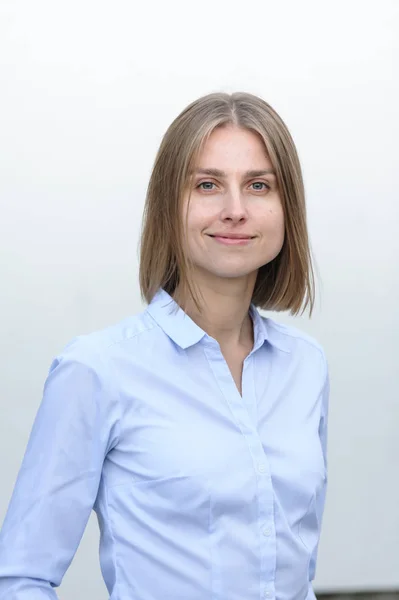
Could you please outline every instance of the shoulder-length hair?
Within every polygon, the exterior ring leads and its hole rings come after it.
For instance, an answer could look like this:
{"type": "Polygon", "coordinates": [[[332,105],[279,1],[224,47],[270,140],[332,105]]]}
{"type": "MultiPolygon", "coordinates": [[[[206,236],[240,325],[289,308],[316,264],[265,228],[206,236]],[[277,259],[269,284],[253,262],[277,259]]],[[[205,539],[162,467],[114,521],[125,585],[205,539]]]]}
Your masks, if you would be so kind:
{"type": "Polygon", "coordinates": [[[189,294],[200,309],[195,281],[191,276],[191,265],[183,244],[182,204],[184,195],[191,182],[191,174],[202,148],[215,128],[232,124],[257,133],[263,141],[267,153],[276,173],[277,183],[284,212],[285,232],[283,247],[276,258],[259,269],[251,303],[262,309],[278,311],[289,311],[295,315],[308,309],[311,315],[314,304],[314,276],[307,229],[304,184],[299,160],[294,142],[283,120],[268,103],[254,95],[240,92],[229,95],[225,93],[214,93],[201,97],[186,107],[172,123],[164,135],[156,157],[148,187],[144,211],[140,249],[139,279],[142,297],[149,303],[160,287],[182,304],[189,294]]]}

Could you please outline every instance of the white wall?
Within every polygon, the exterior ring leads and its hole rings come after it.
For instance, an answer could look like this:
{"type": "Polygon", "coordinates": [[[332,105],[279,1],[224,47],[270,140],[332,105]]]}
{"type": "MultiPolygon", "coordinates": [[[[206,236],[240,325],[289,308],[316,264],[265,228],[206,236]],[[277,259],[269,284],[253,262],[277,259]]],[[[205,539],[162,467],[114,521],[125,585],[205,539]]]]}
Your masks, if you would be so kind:
{"type": "MultiPolygon", "coordinates": [[[[330,486],[318,567],[317,590],[399,587],[398,383],[399,287],[398,256],[399,186],[393,171],[398,159],[398,70],[398,3],[394,0],[337,0],[330,2],[295,0],[230,2],[217,0],[152,2],[81,0],[2,0],[0,7],[0,286],[0,454],[1,468],[0,521],[4,516],[51,358],[74,335],[102,327],[141,309],[137,280],[137,243],[146,184],[159,140],[169,123],[188,102],[213,90],[246,90],[262,96],[275,107],[289,125],[300,152],[307,186],[310,230],[322,283],[319,292],[321,300],[313,320],[297,319],[296,324],[314,334],[325,345],[330,361],[332,384],[330,423],[330,486]]],[[[59,593],[60,599],[106,598],[97,560],[97,526],[93,518],[59,593]]]]}

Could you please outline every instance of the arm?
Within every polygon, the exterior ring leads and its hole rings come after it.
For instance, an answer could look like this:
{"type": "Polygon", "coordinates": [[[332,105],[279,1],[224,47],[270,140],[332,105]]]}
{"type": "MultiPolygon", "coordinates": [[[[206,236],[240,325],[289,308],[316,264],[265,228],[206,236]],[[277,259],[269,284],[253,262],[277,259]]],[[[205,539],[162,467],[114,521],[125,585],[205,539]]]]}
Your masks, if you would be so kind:
{"type": "Polygon", "coordinates": [[[36,417],[0,535],[0,600],[55,600],[57,596],[53,588],[59,586],[64,575],[71,562],[79,544],[96,498],[103,462],[111,441],[109,420],[106,413],[109,395],[104,378],[104,369],[100,364],[98,368],[89,367],[89,360],[75,358],[73,348],[62,357],[53,361],[44,388],[43,398],[36,417]]]}
{"type": "MultiPolygon", "coordinates": [[[[328,413],[330,386],[328,368],[324,357],[325,371],[325,377],[323,387],[321,393],[321,415],[319,429],[319,434],[324,458],[325,472],[325,477],[323,485],[316,498],[316,512],[320,531],[321,527],[325,504],[327,485],[327,444],[328,422],[328,413]]],[[[309,591],[307,600],[315,600],[316,598],[313,589],[312,582],[315,578],[317,558],[318,547],[317,545],[311,557],[309,568],[309,591]]]]}

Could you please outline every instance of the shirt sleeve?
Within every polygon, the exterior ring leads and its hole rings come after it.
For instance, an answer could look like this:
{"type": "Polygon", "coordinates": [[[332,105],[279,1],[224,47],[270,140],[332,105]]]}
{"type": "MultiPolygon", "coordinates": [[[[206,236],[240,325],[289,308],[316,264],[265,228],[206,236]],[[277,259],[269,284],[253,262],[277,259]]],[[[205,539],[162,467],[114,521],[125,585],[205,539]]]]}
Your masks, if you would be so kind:
{"type": "Polygon", "coordinates": [[[109,384],[102,366],[89,366],[90,361],[77,359],[72,352],[54,360],[45,383],[42,400],[37,413],[0,535],[0,600],[53,600],[57,598],[53,588],[59,586],[64,575],[71,562],[79,544],[96,498],[104,459],[112,443],[114,433],[108,410],[110,398],[109,384]]]}
{"type": "MultiPolygon", "coordinates": [[[[330,387],[329,375],[327,362],[324,356],[325,371],[325,375],[323,387],[321,393],[321,414],[319,428],[319,433],[324,459],[325,475],[323,485],[319,491],[316,498],[316,514],[319,525],[319,532],[321,528],[325,504],[327,487],[327,443],[328,421],[328,414],[330,387]]],[[[309,578],[310,582],[314,580],[316,572],[317,555],[318,551],[318,544],[312,554],[309,567],[309,578]]],[[[309,600],[315,598],[311,583],[310,584],[309,600]]]]}

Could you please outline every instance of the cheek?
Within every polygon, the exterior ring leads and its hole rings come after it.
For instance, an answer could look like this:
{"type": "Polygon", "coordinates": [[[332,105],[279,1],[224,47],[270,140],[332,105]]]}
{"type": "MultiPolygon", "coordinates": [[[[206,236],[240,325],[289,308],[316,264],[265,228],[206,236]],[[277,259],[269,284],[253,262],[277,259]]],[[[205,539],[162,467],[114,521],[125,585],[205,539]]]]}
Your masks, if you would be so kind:
{"type": "Polygon", "coordinates": [[[207,228],[207,223],[201,210],[196,207],[188,210],[185,229],[186,245],[187,250],[192,256],[197,254],[202,248],[202,242],[203,242],[201,233],[207,228]]]}
{"type": "Polygon", "coordinates": [[[209,213],[210,211],[206,209],[199,204],[195,204],[190,207],[187,214],[187,228],[188,232],[194,233],[199,233],[203,230],[209,227],[209,226],[212,221],[212,217],[209,213]]]}
{"type": "Polygon", "coordinates": [[[264,227],[269,233],[273,232],[278,237],[284,237],[285,227],[285,222],[283,208],[281,206],[273,208],[269,208],[265,217],[264,222],[264,227]]]}

